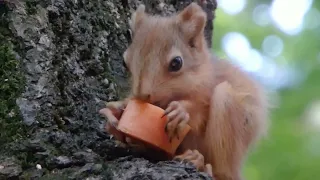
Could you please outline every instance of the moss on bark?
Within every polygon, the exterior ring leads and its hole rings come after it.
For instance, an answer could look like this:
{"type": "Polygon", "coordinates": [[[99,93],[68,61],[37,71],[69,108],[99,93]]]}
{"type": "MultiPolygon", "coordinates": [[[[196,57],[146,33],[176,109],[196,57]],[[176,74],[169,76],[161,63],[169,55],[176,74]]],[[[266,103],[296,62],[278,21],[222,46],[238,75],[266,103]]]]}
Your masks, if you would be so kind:
{"type": "Polygon", "coordinates": [[[22,137],[24,133],[24,126],[22,122],[21,118],[19,114],[19,110],[16,104],[16,100],[22,92],[24,87],[24,78],[20,70],[21,64],[16,58],[13,51],[13,45],[9,39],[11,37],[12,37],[8,27],[8,22],[6,21],[6,17],[8,10],[7,6],[3,5],[0,8],[0,43],[1,41],[0,50],[0,98],[0,127],[1,131],[0,136],[0,145],[4,144],[22,137]]]}

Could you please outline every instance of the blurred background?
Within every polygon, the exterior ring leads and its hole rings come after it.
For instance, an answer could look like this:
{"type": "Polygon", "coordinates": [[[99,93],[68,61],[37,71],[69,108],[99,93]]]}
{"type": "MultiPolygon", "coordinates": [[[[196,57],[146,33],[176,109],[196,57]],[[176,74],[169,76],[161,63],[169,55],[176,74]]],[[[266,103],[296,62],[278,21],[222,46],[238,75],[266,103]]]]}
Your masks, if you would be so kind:
{"type": "Polygon", "coordinates": [[[276,105],[271,114],[271,120],[270,133],[250,154],[244,168],[244,175],[247,180],[313,180],[318,179],[320,167],[320,1],[310,0],[218,0],[218,7],[216,14],[213,44],[213,50],[221,57],[228,58],[260,81],[267,89],[270,95],[272,104],[276,105]]]}

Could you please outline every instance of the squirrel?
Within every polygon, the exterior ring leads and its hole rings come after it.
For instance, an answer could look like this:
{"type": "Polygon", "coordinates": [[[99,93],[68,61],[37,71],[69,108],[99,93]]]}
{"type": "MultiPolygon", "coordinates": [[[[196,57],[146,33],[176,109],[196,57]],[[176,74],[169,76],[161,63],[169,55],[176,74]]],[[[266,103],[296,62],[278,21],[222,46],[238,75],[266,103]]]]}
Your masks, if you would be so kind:
{"type": "Polygon", "coordinates": [[[130,98],[136,98],[158,106],[164,109],[167,116],[166,132],[170,138],[177,136],[178,132],[187,124],[193,129],[187,135],[179,147],[174,158],[176,160],[186,161],[193,164],[200,171],[206,172],[216,180],[243,180],[241,173],[242,164],[251,146],[267,133],[268,128],[268,106],[266,94],[261,86],[239,68],[228,61],[216,58],[210,51],[204,36],[204,30],[207,19],[206,14],[198,4],[193,2],[178,13],[166,17],[147,14],[145,10],[145,6],[141,4],[131,15],[130,26],[132,33],[132,41],[123,54],[124,64],[131,74],[131,91],[128,97],[120,101],[108,102],[106,108],[101,109],[100,113],[108,119],[106,125],[107,131],[120,141],[134,144],[133,140],[116,130],[119,118],[130,98]]]}

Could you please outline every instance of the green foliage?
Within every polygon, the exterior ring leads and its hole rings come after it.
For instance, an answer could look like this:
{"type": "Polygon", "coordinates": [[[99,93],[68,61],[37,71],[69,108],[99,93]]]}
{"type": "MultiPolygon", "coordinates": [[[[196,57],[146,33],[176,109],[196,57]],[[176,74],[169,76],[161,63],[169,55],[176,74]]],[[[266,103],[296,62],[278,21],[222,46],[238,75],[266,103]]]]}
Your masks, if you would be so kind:
{"type": "MultiPolygon", "coordinates": [[[[289,36],[279,30],[272,24],[264,27],[259,26],[253,22],[252,17],[253,8],[260,3],[270,3],[261,0],[257,1],[249,1],[245,10],[234,16],[226,14],[221,9],[217,9],[214,32],[214,51],[220,56],[226,56],[221,47],[223,36],[230,32],[239,32],[246,36],[250,42],[252,47],[261,51],[263,39],[269,35],[276,35],[282,39],[284,44],[284,48],[281,56],[287,60],[283,63],[300,67],[302,74],[305,69],[310,69],[310,73],[305,81],[297,87],[290,89],[279,91],[280,105],[271,112],[271,123],[269,136],[256,147],[249,156],[244,168],[244,175],[247,180],[309,180],[316,179],[320,165],[320,130],[310,131],[310,125],[307,125],[303,115],[308,106],[315,100],[320,100],[320,88],[319,79],[320,75],[319,62],[319,37],[319,26],[317,30],[305,30],[295,36],[289,36]]],[[[314,1],[313,8],[319,7],[319,2],[314,1]]],[[[274,60],[280,64],[284,62],[277,58],[274,60]]]]}
{"type": "Polygon", "coordinates": [[[311,132],[305,124],[304,125],[303,113],[307,105],[314,100],[320,99],[320,86],[314,86],[320,76],[320,69],[314,71],[304,83],[296,89],[284,91],[280,94],[282,98],[281,106],[272,112],[272,124],[270,133],[266,140],[261,144],[259,145],[257,150],[253,152],[248,161],[245,168],[245,172],[248,180],[267,180],[271,179],[278,180],[309,180],[313,179],[317,176],[320,165],[320,140],[319,142],[320,132],[311,132]]]}
{"type": "Polygon", "coordinates": [[[0,21],[0,43],[1,41],[0,50],[0,98],[0,130],[1,128],[0,137],[0,145],[3,145],[5,143],[19,138],[24,131],[21,119],[20,118],[18,108],[16,104],[16,99],[21,93],[24,86],[24,80],[23,76],[20,71],[20,65],[19,61],[15,59],[15,57],[13,53],[11,43],[7,40],[10,36],[7,24],[5,20],[5,9],[1,8],[0,21]]]}

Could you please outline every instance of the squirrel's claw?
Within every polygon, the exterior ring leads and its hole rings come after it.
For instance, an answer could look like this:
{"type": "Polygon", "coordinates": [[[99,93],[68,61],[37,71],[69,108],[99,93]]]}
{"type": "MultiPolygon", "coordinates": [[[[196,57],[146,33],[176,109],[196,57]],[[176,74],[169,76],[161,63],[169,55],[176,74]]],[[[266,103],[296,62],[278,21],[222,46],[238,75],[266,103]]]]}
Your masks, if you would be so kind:
{"type": "Polygon", "coordinates": [[[191,150],[189,149],[182,154],[174,157],[174,160],[194,165],[198,170],[204,171],[208,173],[211,177],[213,176],[212,169],[212,168],[211,164],[205,164],[204,160],[204,156],[197,150],[191,150]]]}
{"type": "Polygon", "coordinates": [[[189,115],[179,102],[175,101],[174,101],[170,103],[165,111],[164,116],[166,115],[167,117],[167,123],[165,127],[165,131],[168,135],[170,143],[171,142],[175,135],[179,140],[179,132],[182,130],[189,120],[189,115]]]}

